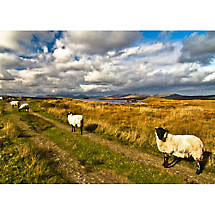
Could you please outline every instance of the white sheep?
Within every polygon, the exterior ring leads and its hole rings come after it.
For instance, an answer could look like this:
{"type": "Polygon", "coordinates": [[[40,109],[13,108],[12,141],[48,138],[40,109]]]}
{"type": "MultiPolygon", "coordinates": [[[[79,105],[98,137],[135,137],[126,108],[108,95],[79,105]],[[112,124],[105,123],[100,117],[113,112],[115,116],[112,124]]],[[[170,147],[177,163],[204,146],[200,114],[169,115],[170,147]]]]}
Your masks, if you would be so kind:
{"type": "Polygon", "coordinates": [[[19,106],[19,101],[11,101],[10,103],[12,107],[17,106],[19,106]]]}
{"type": "Polygon", "coordinates": [[[81,115],[73,115],[70,111],[67,115],[68,121],[69,123],[72,127],[72,132],[74,131],[75,133],[75,128],[78,127],[80,128],[81,134],[82,136],[83,126],[83,116],[81,115]]]}
{"type": "Polygon", "coordinates": [[[25,103],[19,106],[19,112],[23,110],[25,110],[27,112],[28,111],[29,113],[29,104],[27,103],[25,103]]]}
{"type": "Polygon", "coordinates": [[[165,168],[169,167],[168,160],[170,156],[170,155],[174,155],[175,160],[178,158],[185,158],[194,157],[192,158],[196,161],[197,167],[196,174],[200,174],[202,171],[201,167],[201,163],[203,160],[204,147],[202,141],[197,137],[193,135],[174,135],[169,133],[167,129],[159,128],[155,128],[156,140],[159,151],[161,151],[164,155],[164,162],[163,164],[165,168]]]}

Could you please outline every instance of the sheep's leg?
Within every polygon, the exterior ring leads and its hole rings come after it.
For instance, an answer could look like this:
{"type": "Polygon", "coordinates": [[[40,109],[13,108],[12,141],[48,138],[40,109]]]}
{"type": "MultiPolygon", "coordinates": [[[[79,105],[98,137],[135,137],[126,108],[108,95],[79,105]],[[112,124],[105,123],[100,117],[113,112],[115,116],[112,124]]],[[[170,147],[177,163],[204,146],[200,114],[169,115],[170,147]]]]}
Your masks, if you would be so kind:
{"type": "Polygon", "coordinates": [[[74,126],[72,124],[72,132],[74,132],[74,126]]]}
{"type": "Polygon", "coordinates": [[[180,158],[176,157],[175,155],[174,158],[172,162],[168,164],[171,165],[180,158]]]}
{"type": "Polygon", "coordinates": [[[202,171],[200,161],[196,161],[197,167],[196,174],[199,175],[202,171]]]}
{"type": "Polygon", "coordinates": [[[81,136],[83,132],[83,118],[81,121],[80,131],[81,129],[81,136]]]}
{"type": "Polygon", "coordinates": [[[164,153],[164,161],[163,165],[166,169],[168,167],[168,163],[169,155],[166,153],[164,153]]]}

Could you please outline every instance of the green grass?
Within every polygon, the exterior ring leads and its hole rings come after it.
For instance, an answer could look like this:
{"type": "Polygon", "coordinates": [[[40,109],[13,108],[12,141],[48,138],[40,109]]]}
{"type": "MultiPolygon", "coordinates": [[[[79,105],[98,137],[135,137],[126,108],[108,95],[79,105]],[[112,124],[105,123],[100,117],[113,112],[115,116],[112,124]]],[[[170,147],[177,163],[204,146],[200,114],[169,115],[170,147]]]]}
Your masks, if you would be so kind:
{"type": "Polygon", "coordinates": [[[108,147],[101,146],[100,144],[93,142],[89,140],[85,137],[81,136],[76,133],[72,133],[59,128],[54,127],[50,125],[50,123],[36,116],[28,115],[23,115],[21,119],[26,121],[34,128],[36,127],[46,135],[53,141],[62,149],[70,153],[79,160],[81,164],[85,166],[88,171],[106,169],[115,171],[118,175],[122,175],[126,177],[131,181],[135,183],[184,183],[183,179],[179,177],[168,174],[163,171],[161,171],[157,168],[146,165],[144,163],[136,162],[122,155],[122,154],[111,151],[108,147]]]}
{"type": "MultiPolygon", "coordinates": [[[[129,111],[120,108],[116,105],[110,105],[114,107],[112,108],[98,104],[87,104],[77,101],[72,102],[71,106],[67,104],[63,104],[64,101],[58,101],[51,103],[44,101],[33,101],[30,108],[42,115],[66,124],[66,116],[59,111],[47,113],[47,108],[57,107],[61,110],[68,109],[72,107],[77,110],[81,109],[86,111],[86,123],[89,119],[92,121],[85,125],[85,132],[94,132],[118,144],[125,144],[132,148],[136,148],[143,151],[160,156],[163,156],[157,149],[154,139],[154,125],[161,119],[166,121],[164,125],[170,128],[175,133],[189,133],[198,134],[199,130],[192,124],[196,124],[192,120],[189,125],[186,120],[192,119],[194,112],[197,114],[205,114],[203,118],[210,120],[210,125],[208,122],[208,143],[214,139],[214,135],[213,131],[210,127],[213,115],[211,113],[197,109],[192,106],[188,109],[181,109],[181,103],[174,104],[174,108],[167,108],[165,101],[160,102],[149,109],[143,109],[136,107],[131,107],[129,111]],[[100,126],[102,122],[106,123],[113,127],[117,127],[114,132],[104,131],[96,128],[100,126]],[[180,132],[178,126],[174,127],[176,122],[181,122],[181,124],[187,126],[181,126],[180,132]],[[133,128],[136,131],[134,135],[126,136],[133,128]],[[109,115],[114,119],[114,123],[108,120],[109,115]],[[138,139],[141,135],[147,138],[138,139]],[[98,119],[98,123],[90,119],[98,119]],[[139,127],[132,123],[140,123],[139,127]],[[97,116],[100,110],[102,114],[97,116]],[[125,117],[121,120],[120,116],[125,117]],[[133,138],[136,135],[137,140],[133,138]],[[122,111],[124,114],[119,115],[122,111]],[[90,109],[92,105],[93,110],[90,109]],[[176,111],[175,106],[178,108],[176,111]],[[115,113],[115,118],[113,116],[115,113]]],[[[20,113],[21,119],[29,123],[32,129],[45,135],[58,145],[61,149],[65,150],[81,162],[80,163],[86,167],[87,171],[98,171],[103,169],[112,170],[118,174],[127,177],[132,183],[186,183],[181,177],[169,174],[164,170],[138,162],[132,160],[119,153],[111,151],[108,147],[103,146],[98,143],[93,142],[83,136],[54,127],[54,125],[38,117],[24,113],[20,113]]],[[[193,162],[182,161],[182,165],[187,165],[195,171],[193,162]]],[[[55,165],[51,163],[48,157],[46,165],[52,167],[50,171],[56,171],[55,165]]],[[[210,167],[204,171],[214,173],[214,169],[210,167]]],[[[62,176],[59,173],[59,178],[52,180],[60,181],[62,176]]],[[[45,154],[40,157],[41,160],[46,158],[45,154]]],[[[13,112],[17,112],[15,109],[13,112]]]]}
{"type": "Polygon", "coordinates": [[[7,184],[5,183],[16,184],[24,183],[31,184],[39,184],[68,183],[68,182],[58,171],[54,170],[53,165],[47,157],[48,153],[46,153],[46,157],[37,149],[32,146],[29,140],[27,140],[24,138],[17,138],[12,140],[12,144],[8,145],[1,149],[0,156],[0,183],[7,184]]]}
{"type": "MultiPolygon", "coordinates": [[[[16,125],[15,121],[11,122],[8,118],[11,113],[5,111],[5,104],[2,104],[0,113],[1,123],[3,124],[4,128],[0,130],[0,184],[18,184],[22,183],[33,184],[53,184],[57,183],[60,184],[69,182],[57,168],[55,162],[53,161],[51,152],[43,150],[34,145],[34,141],[33,137],[27,135],[20,127],[16,125]]],[[[13,109],[12,114],[18,114],[17,110],[13,109]]]]}
{"type": "MultiPolygon", "coordinates": [[[[98,124],[92,123],[93,124],[88,124],[83,128],[85,132],[90,132],[96,133],[102,137],[106,139],[110,140],[117,144],[126,145],[130,146],[131,148],[135,148],[145,152],[148,152],[154,155],[161,157],[163,157],[162,153],[159,152],[157,148],[157,145],[151,145],[150,140],[151,139],[146,140],[146,141],[143,145],[139,146],[130,142],[129,140],[125,140],[118,137],[114,135],[107,132],[103,132],[99,130],[97,132],[96,128],[98,127],[98,124]]],[[[67,121],[60,119],[62,118],[57,118],[54,115],[41,110],[37,111],[37,107],[34,103],[34,105],[32,109],[41,115],[53,120],[57,121],[61,123],[66,124],[67,121]]],[[[148,132],[149,132],[149,128],[147,127],[145,128],[144,129],[148,132]]]]}
{"type": "Polygon", "coordinates": [[[60,147],[70,153],[74,156],[80,161],[82,165],[86,166],[89,171],[92,169],[97,170],[105,169],[114,170],[118,175],[122,175],[126,177],[131,181],[135,183],[148,183],[146,184],[155,183],[184,183],[183,179],[177,176],[173,176],[161,171],[155,167],[151,167],[139,162],[135,162],[118,153],[112,151],[108,149],[108,147],[101,146],[101,145],[90,141],[86,138],[80,136],[63,130],[52,127],[43,132],[60,147]]]}
{"type": "Polygon", "coordinates": [[[30,114],[22,113],[21,112],[21,117],[20,119],[24,121],[28,121],[28,122],[32,129],[38,132],[41,132],[49,128],[53,127],[52,123],[46,121],[41,118],[38,117],[30,114]]]}
{"type": "MultiPolygon", "coordinates": [[[[115,143],[116,144],[124,145],[128,145],[131,149],[134,148],[138,149],[139,151],[146,152],[159,157],[161,158],[162,157],[163,159],[163,154],[157,150],[157,145],[153,145],[150,143],[151,139],[150,138],[146,140],[146,141],[140,148],[138,145],[130,143],[129,141],[122,140],[115,136],[108,133],[103,133],[100,131],[96,132],[98,134],[102,137],[115,143]]],[[[63,120],[59,118],[55,118],[55,116],[49,113],[42,111],[38,111],[38,113],[50,119],[58,121],[62,123],[67,124],[63,120]]],[[[191,160],[182,160],[181,163],[186,166],[194,170],[195,172],[195,162],[191,160]]],[[[206,172],[215,173],[213,169],[213,167],[207,166],[208,167],[203,170],[206,172]]],[[[91,132],[89,128],[87,127],[98,125],[96,124],[89,124],[83,129],[87,132],[91,132]]],[[[145,129],[145,132],[150,132],[150,129],[147,127],[143,129],[145,129]]],[[[45,123],[46,123],[45,119],[44,122],[45,123]]],[[[54,138],[53,139],[54,141],[54,138]]]]}

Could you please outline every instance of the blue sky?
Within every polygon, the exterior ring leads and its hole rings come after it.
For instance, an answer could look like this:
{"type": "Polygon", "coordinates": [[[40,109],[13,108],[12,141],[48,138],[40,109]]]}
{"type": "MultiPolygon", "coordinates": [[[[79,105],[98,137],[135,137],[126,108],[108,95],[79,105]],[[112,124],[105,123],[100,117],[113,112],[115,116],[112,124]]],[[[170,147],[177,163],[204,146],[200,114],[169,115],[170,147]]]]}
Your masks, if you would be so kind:
{"type": "Polygon", "coordinates": [[[188,37],[192,34],[194,33],[198,33],[198,35],[204,34],[207,32],[205,31],[184,31],[180,30],[182,31],[142,31],[143,37],[143,39],[147,41],[150,41],[163,40],[161,39],[165,40],[165,36],[158,36],[163,33],[163,34],[167,36],[168,34],[168,40],[175,41],[179,40],[179,41],[184,39],[188,37]]]}
{"type": "Polygon", "coordinates": [[[40,96],[51,95],[70,95],[85,94],[89,96],[102,96],[123,93],[141,93],[145,94],[158,93],[176,93],[190,95],[202,95],[215,94],[215,33],[203,31],[0,31],[0,94],[40,96]]]}

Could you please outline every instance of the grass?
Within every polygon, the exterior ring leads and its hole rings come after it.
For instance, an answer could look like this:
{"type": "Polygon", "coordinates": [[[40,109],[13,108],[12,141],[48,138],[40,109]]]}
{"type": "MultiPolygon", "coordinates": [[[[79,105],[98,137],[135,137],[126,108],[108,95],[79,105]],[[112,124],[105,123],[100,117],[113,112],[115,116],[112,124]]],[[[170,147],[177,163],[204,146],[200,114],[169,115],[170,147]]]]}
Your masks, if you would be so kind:
{"type": "MultiPolygon", "coordinates": [[[[88,132],[93,132],[117,143],[127,145],[132,148],[136,148],[142,151],[159,156],[163,155],[158,151],[155,139],[154,128],[157,127],[165,127],[173,134],[190,134],[198,136],[203,141],[206,151],[209,151],[215,154],[215,132],[214,128],[215,118],[215,100],[174,100],[152,97],[146,99],[139,103],[133,104],[112,104],[97,102],[89,102],[78,100],[71,100],[67,99],[57,100],[35,101],[33,109],[50,118],[61,121],[59,122],[67,123],[66,113],[70,111],[79,114],[83,114],[85,118],[84,130],[88,132]],[[67,108],[63,108],[64,104],[67,108]]],[[[206,166],[207,171],[214,172],[208,163],[206,166]]],[[[185,165],[194,166],[193,162],[185,161],[185,165]]]]}
{"type": "Polygon", "coordinates": [[[103,169],[111,170],[115,171],[118,175],[122,175],[126,177],[131,181],[135,183],[184,183],[183,179],[179,177],[167,174],[154,167],[149,166],[139,162],[135,162],[118,153],[112,151],[107,147],[101,146],[100,144],[90,141],[84,137],[55,127],[51,127],[46,121],[36,116],[32,117],[26,114],[23,119],[27,121],[31,125],[42,127],[47,124],[46,129],[43,130],[43,133],[49,137],[53,141],[62,149],[70,153],[79,160],[81,164],[85,166],[88,171],[97,171],[103,169]]]}
{"type": "Polygon", "coordinates": [[[148,151],[158,152],[155,140],[154,127],[164,127],[174,134],[192,134],[197,136],[202,139],[207,150],[215,153],[215,130],[213,129],[215,121],[215,101],[211,100],[188,100],[184,101],[163,99],[154,97],[143,100],[143,103],[129,104],[112,104],[97,102],[87,102],[79,100],[67,100],[69,99],[40,101],[34,103],[34,110],[40,111],[47,116],[51,117],[65,123],[67,123],[66,113],[70,111],[77,114],[83,114],[85,118],[85,123],[84,127],[88,129],[92,125],[96,125],[96,128],[92,131],[100,134],[116,138],[122,142],[131,146],[148,151]]]}
{"type": "Polygon", "coordinates": [[[105,169],[114,170],[117,174],[122,175],[126,177],[131,181],[135,183],[183,183],[184,181],[179,177],[173,176],[161,171],[154,167],[150,167],[139,162],[135,162],[118,153],[116,153],[101,145],[90,141],[86,138],[71,134],[70,132],[63,131],[62,129],[51,128],[45,131],[45,132],[48,137],[57,143],[59,147],[69,152],[73,155],[80,161],[82,165],[86,166],[88,170],[93,169],[98,170],[105,169]]]}
{"type": "Polygon", "coordinates": [[[51,159],[51,154],[47,151],[42,151],[35,145],[33,143],[32,137],[26,135],[24,131],[18,127],[15,123],[10,121],[8,118],[8,114],[5,110],[5,102],[0,106],[1,108],[0,114],[3,127],[0,131],[0,184],[18,184],[23,183],[34,184],[43,184],[64,183],[68,183],[68,180],[56,169],[55,164],[51,159]]]}
{"type": "MultiPolygon", "coordinates": [[[[158,150],[155,140],[154,127],[166,127],[172,134],[192,134],[198,136],[203,140],[206,150],[215,153],[215,132],[214,128],[215,118],[215,101],[203,100],[198,100],[186,101],[162,99],[153,97],[145,99],[141,103],[131,104],[112,104],[97,102],[89,102],[78,100],[65,99],[59,100],[29,100],[30,105],[32,110],[52,119],[57,120],[63,123],[67,124],[67,119],[66,114],[71,111],[75,114],[83,114],[85,119],[84,128],[86,132],[91,132],[96,133],[116,143],[123,144],[151,154],[162,156],[158,150]]],[[[32,130],[47,136],[58,145],[61,149],[65,150],[78,159],[82,165],[86,167],[88,171],[98,171],[102,169],[113,170],[119,175],[123,175],[131,181],[135,183],[184,183],[182,178],[168,174],[163,170],[130,160],[121,154],[112,151],[108,148],[89,140],[83,136],[77,135],[55,127],[50,123],[35,116],[24,113],[17,113],[14,111],[15,114],[19,114],[23,120],[29,124],[32,130]]],[[[29,174],[28,178],[27,183],[63,183],[67,181],[56,169],[55,164],[51,162],[51,155],[41,152],[30,144],[26,144],[30,138],[25,137],[25,134],[14,124],[7,121],[7,114],[3,104],[0,108],[0,114],[4,116],[0,122],[0,135],[5,145],[3,148],[15,146],[19,141],[20,148],[28,148],[30,156],[26,156],[27,166],[35,167],[35,160],[43,173],[34,173],[41,175],[36,178],[31,178],[30,175],[33,175],[35,170],[31,172],[26,170],[29,174]],[[33,162],[31,157],[35,157],[33,162]]],[[[183,164],[194,167],[192,162],[182,161],[183,164]]],[[[208,166],[205,171],[214,173],[214,169],[208,166]]],[[[18,150],[16,155],[22,158],[22,150],[18,150]]],[[[10,155],[7,153],[3,155],[4,159],[10,155]]],[[[19,183],[18,180],[13,183],[19,183]]]]}
{"type": "Polygon", "coordinates": [[[0,158],[0,183],[21,184],[19,183],[38,184],[44,184],[49,183],[47,184],[60,183],[67,183],[68,181],[62,177],[60,173],[54,170],[53,166],[49,160],[44,158],[39,150],[33,147],[29,141],[23,138],[14,140],[12,140],[11,144],[6,146],[1,149],[0,158]]]}

